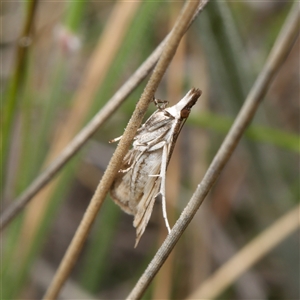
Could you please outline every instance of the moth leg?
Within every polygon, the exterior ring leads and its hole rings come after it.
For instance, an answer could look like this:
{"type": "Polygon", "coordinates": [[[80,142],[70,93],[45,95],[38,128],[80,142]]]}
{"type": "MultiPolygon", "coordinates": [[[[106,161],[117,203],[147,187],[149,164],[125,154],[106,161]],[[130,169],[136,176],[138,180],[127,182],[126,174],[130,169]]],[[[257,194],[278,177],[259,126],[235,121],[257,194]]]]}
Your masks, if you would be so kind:
{"type": "Polygon", "coordinates": [[[133,169],[134,164],[132,164],[133,156],[134,156],[133,153],[134,153],[131,149],[125,156],[123,160],[127,162],[126,164],[130,166],[129,167],[125,169],[121,169],[117,172],[122,173],[126,173],[132,169],[133,169]],[[128,157],[129,155],[129,159],[128,157]]]}
{"type": "Polygon", "coordinates": [[[141,159],[142,155],[147,151],[147,148],[141,151],[136,151],[135,153],[139,152],[138,154],[133,156],[133,162],[131,168],[132,166],[132,172],[130,180],[130,193],[131,197],[134,197],[135,189],[135,183],[139,175],[139,167],[143,162],[144,159],[141,159]]]}
{"type": "Polygon", "coordinates": [[[167,216],[166,203],[165,190],[165,183],[166,175],[167,163],[168,147],[166,143],[163,148],[163,152],[162,157],[160,176],[161,178],[160,193],[162,197],[162,205],[163,217],[165,221],[166,226],[168,230],[168,234],[171,231],[167,216]]]}
{"type": "Polygon", "coordinates": [[[153,101],[156,107],[160,110],[162,110],[166,108],[169,103],[169,101],[165,100],[155,99],[157,98],[153,97],[153,101]]]}
{"type": "Polygon", "coordinates": [[[121,136],[111,140],[109,140],[109,143],[117,142],[117,141],[121,140],[121,139],[123,135],[121,136]]]}
{"type": "Polygon", "coordinates": [[[134,167],[131,166],[125,169],[121,169],[117,172],[122,173],[126,173],[132,169],[134,167]]]}

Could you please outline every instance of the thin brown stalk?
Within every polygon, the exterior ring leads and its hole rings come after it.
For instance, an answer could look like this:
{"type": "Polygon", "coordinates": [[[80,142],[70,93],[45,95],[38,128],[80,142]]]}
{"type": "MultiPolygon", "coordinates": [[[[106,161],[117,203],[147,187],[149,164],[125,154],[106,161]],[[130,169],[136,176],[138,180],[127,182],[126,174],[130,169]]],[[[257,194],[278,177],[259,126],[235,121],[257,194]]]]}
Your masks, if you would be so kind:
{"type": "Polygon", "coordinates": [[[99,210],[112,183],[114,178],[120,167],[121,162],[125,154],[129,148],[137,130],[141,124],[142,120],[158,86],[170,62],[174,55],[179,43],[187,28],[198,6],[199,1],[189,1],[185,6],[175,25],[165,46],[161,57],[158,62],[150,78],[131,118],[125,130],[123,137],[118,145],[116,150],[99,184],[70,245],[44,297],[47,300],[56,298],[62,286],[68,277],[76,261],[99,210]]]}
{"type": "MultiPolygon", "coordinates": [[[[164,40],[147,59],[111,98],[107,102],[107,103],[93,118],[72,140],[50,164],[29,186],[19,197],[12,201],[11,205],[3,212],[0,218],[0,231],[4,229],[24,208],[37,193],[54,178],[57,174],[81,148],[87,141],[105,122],[109,118],[131,93],[151,71],[161,54],[163,47],[170,36],[167,36],[164,40]]],[[[194,21],[198,13],[201,12],[208,2],[208,0],[203,0],[189,25],[194,21]]]]}
{"type": "Polygon", "coordinates": [[[196,299],[213,299],[217,297],[236,280],[259,260],[285,239],[298,228],[300,227],[300,218],[299,220],[300,205],[298,205],[275,222],[261,233],[236,254],[212,275],[202,283],[198,290],[188,297],[189,300],[196,299]]]}
{"type": "MultiPolygon", "coordinates": [[[[32,44],[34,34],[34,26],[37,16],[38,0],[27,2],[26,7],[27,11],[25,16],[24,25],[16,45],[16,54],[11,77],[7,88],[7,92],[5,92],[5,100],[3,96],[4,94],[2,91],[1,104],[1,110],[0,114],[1,118],[1,122],[0,165],[1,174],[2,178],[1,182],[3,186],[2,201],[2,205],[10,195],[11,186],[14,186],[15,176],[13,176],[13,168],[12,166],[16,164],[14,154],[18,154],[20,150],[18,146],[17,150],[11,151],[14,141],[19,139],[13,138],[15,134],[14,123],[18,124],[15,118],[18,106],[17,103],[22,101],[22,95],[26,73],[27,57],[32,44]],[[4,179],[4,172],[6,178],[4,179]]],[[[1,56],[1,64],[3,58],[1,56]]]]}
{"type": "Polygon", "coordinates": [[[146,269],[129,295],[127,299],[140,299],[148,286],[169,255],[179,239],[193,218],[211,188],[217,179],[220,173],[228,161],[247,127],[250,123],[259,105],[263,99],[269,86],[292,47],[299,32],[299,25],[300,21],[299,12],[299,6],[297,2],[292,8],[290,13],[268,58],[266,63],[247,97],[245,102],[235,120],[235,121],[201,182],[198,186],[190,201],[184,210],[168,236],[146,269]]]}
{"type": "MultiPolygon", "coordinates": [[[[33,0],[28,3],[26,18],[25,20],[23,29],[18,42],[16,54],[15,65],[12,77],[10,83],[7,104],[6,114],[3,117],[4,121],[3,127],[7,132],[11,126],[13,119],[12,115],[14,110],[15,104],[17,100],[17,96],[21,89],[22,85],[23,78],[25,73],[24,70],[26,62],[27,52],[28,54],[29,47],[32,43],[32,35],[35,19],[36,19],[37,11],[38,0],[33,0]]],[[[2,151],[2,155],[6,155],[6,153],[2,151]]],[[[3,137],[6,138],[7,137],[4,133],[3,137]]]]}

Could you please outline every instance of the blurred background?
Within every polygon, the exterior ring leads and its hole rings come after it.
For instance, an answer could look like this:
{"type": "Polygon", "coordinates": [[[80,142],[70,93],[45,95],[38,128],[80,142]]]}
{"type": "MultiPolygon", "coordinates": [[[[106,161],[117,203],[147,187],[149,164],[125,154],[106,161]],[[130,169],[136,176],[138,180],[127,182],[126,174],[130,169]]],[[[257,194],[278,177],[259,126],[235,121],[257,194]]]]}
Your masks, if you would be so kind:
{"type": "MultiPolygon", "coordinates": [[[[61,151],[153,51],[171,29],[184,2],[152,1],[82,1],[14,1],[1,3],[1,94],[2,149],[1,210],[5,209],[61,151]],[[31,33],[27,38],[21,38],[25,33],[31,33]]],[[[144,299],[184,299],[249,242],[299,203],[299,38],[270,89],[252,124],[223,171],[218,181],[167,261],[144,295],[144,299]]],[[[292,2],[211,1],[186,34],[155,96],[175,104],[193,87],[201,88],[203,93],[180,134],[167,172],[167,199],[169,220],[172,226],[192,195],[217,151],[262,67],[291,7],[292,2]]],[[[26,208],[1,234],[1,275],[3,299],[40,299],[45,292],[68,246],[116,146],[107,142],[121,135],[146,84],[146,80],[141,83],[50,184],[37,195],[26,208]]],[[[60,297],[64,299],[122,299],[126,297],[168,233],[162,220],[161,203],[157,201],[151,219],[138,247],[134,249],[135,231],[132,225],[133,217],[125,214],[113,203],[108,195],[81,255],[60,297]]],[[[228,288],[219,293],[218,299],[299,299],[299,231],[288,237],[259,261],[228,288]]],[[[156,109],[151,103],[147,117],[156,109]]]]}

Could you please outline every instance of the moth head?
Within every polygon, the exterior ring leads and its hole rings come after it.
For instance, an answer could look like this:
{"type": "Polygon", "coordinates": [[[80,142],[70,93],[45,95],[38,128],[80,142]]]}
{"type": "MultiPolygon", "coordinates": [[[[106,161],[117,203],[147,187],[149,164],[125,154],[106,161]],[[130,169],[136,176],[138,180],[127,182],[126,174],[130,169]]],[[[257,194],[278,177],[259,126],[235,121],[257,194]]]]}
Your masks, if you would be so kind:
{"type": "Polygon", "coordinates": [[[184,119],[188,117],[191,109],[195,104],[202,93],[200,89],[192,88],[177,104],[165,109],[170,115],[177,119],[183,118],[184,119]]]}
{"type": "Polygon", "coordinates": [[[187,101],[186,105],[182,108],[180,114],[181,118],[188,118],[189,115],[192,107],[195,105],[199,97],[201,96],[202,92],[201,90],[193,88],[193,89],[188,92],[188,93],[182,100],[186,99],[187,101]]]}

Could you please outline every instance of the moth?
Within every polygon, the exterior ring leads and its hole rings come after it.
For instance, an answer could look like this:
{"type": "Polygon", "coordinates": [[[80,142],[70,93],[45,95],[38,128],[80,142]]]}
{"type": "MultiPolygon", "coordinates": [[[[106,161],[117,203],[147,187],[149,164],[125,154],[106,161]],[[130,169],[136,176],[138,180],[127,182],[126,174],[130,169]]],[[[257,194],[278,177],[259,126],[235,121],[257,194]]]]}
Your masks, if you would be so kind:
{"type": "MultiPolygon", "coordinates": [[[[166,171],[178,136],[193,107],[202,93],[199,89],[193,88],[176,104],[166,109],[167,101],[154,100],[158,108],[146,121],[138,130],[134,138],[132,149],[128,151],[123,160],[121,168],[118,172],[111,187],[110,192],[113,201],[121,207],[125,212],[134,216],[134,220],[133,224],[136,229],[136,237],[135,248],[145,230],[150,218],[156,198],[161,194],[163,216],[168,231],[170,234],[170,226],[167,218],[166,205],[165,185],[166,171]]],[[[121,139],[122,136],[111,141],[109,142],[115,142],[121,139]]]]}

